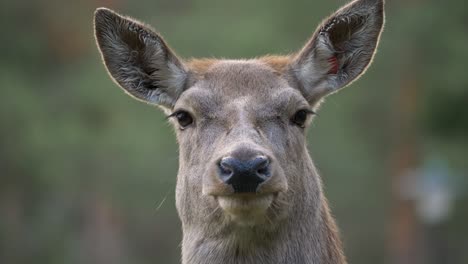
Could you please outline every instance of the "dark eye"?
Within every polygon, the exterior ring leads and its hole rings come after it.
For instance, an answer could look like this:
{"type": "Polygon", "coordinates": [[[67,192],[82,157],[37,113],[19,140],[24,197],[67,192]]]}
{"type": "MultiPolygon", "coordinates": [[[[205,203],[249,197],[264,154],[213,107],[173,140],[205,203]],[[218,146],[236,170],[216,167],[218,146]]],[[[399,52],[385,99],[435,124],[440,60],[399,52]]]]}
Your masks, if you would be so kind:
{"type": "Polygon", "coordinates": [[[298,126],[302,128],[304,128],[309,114],[314,114],[314,112],[310,110],[306,109],[301,109],[303,110],[298,110],[291,119],[291,122],[298,126]]]}
{"type": "Polygon", "coordinates": [[[184,111],[180,110],[182,111],[178,111],[171,115],[172,116],[176,118],[181,128],[184,128],[192,124],[193,123],[193,119],[191,115],[188,112],[184,111]]]}

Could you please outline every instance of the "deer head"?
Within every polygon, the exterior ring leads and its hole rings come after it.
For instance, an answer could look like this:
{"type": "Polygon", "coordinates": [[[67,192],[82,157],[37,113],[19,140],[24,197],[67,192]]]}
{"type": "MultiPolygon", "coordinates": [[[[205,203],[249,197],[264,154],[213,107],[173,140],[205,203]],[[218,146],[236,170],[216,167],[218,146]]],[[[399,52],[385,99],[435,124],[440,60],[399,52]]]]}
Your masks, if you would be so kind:
{"type": "MultiPolygon", "coordinates": [[[[139,100],[161,107],[168,115],[175,128],[180,149],[180,160],[176,192],[176,204],[184,231],[183,254],[184,263],[217,263],[197,261],[196,254],[209,256],[208,252],[221,252],[247,256],[252,253],[252,245],[268,248],[270,244],[282,243],[276,239],[282,235],[311,232],[304,245],[327,244],[327,232],[335,232],[323,194],[321,184],[306,147],[306,131],[322,99],[346,86],[359,77],[372,61],[384,21],[382,0],[358,0],[346,5],[324,21],[304,47],[298,53],[288,56],[271,56],[248,60],[225,60],[205,59],[185,61],[177,57],[160,35],[148,26],[133,19],[119,15],[109,9],[101,8],[95,12],[95,35],[105,64],[114,81],[130,95],[139,100]]],[[[318,250],[312,250],[315,258],[322,258],[318,250]]]]}

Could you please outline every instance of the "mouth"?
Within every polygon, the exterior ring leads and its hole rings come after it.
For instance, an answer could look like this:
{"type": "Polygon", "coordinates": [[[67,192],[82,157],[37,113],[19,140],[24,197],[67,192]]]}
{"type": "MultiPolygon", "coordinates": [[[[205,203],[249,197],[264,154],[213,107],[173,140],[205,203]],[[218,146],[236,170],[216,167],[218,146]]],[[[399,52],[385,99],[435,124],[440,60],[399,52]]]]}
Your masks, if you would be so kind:
{"type": "Polygon", "coordinates": [[[267,212],[273,202],[275,194],[240,194],[221,196],[217,196],[217,200],[220,207],[230,219],[242,226],[251,226],[267,221],[267,212]]]}

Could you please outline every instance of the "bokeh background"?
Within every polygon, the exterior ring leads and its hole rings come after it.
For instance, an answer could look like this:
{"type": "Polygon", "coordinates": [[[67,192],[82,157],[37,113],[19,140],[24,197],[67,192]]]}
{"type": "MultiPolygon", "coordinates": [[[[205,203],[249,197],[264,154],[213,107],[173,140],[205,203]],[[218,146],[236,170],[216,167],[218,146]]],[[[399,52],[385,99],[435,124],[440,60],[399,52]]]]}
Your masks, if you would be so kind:
{"type": "MultiPolygon", "coordinates": [[[[342,0],[251,1],[179,0],[93,0],[71,1],[56,0],[26,1],[0,0],[1,36],[0,51],[0,264],[43,263],[142,263],[179,263],[181,232],[174,201],[174,191],[177,168],[177,148],[173,131],[159,110],[129,98],[109,78],[101,62],[93,37],[92,16],[96,7],[105,6],[147,22],[159,30],[181,57],[216,57],[241,58],[295,51],[302,46],[322,19],[348,1],[342,0]]],[[[328,98],[309,132],[309,148],[324,181],[326,192],[341,230],[349,263],[433,264],[452,263],[468,263],[468,177],[468,14],[465,0],[389,0],[387,4],[387,23],[374,64],[363,78],[338,94],[328,98]]]]}

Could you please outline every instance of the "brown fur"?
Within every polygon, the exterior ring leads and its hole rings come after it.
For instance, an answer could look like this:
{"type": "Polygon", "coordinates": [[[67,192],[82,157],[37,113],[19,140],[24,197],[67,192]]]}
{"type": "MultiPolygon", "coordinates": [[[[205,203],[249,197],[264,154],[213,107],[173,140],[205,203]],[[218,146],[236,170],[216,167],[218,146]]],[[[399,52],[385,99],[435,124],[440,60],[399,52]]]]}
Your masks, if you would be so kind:
{"type": "Polygon", "coordinates": [[[176,205],[183,227],[182,263],[187,264],[300,264],[346,264],[337,228],[324,195],[321,180],[306,148],[306,128],[312,121],[312,111],[323,97],[340,89],[360,76],[372,60],[383,24],[383,0],[356,0],[338,11],[324,22],[302,50],[293,56],[267,56],[249,60],[194,59],[184,62],[175,55],[160,36],[143,24],[105,9],[97,9],[95,18],[96,38],[104,61],[113,79],[128,93],[140,100],[160,106],[171,115],[180,148],[179,167],[176,190],[176,205]],[[233,188],[220,178],[219,161],[226,157],[249,159],[259,156],[268,157],[270,176],[251,193],[235,193],[233,188]],[[309,113],[304,123],[298,124],[294,118],[301,110],[309,113]],[[178,119],[177,113],[185,113],[191,122],[186,123],[178,119]],[[330,59],[336,61],[339,67],[330,72],[332,66],[330,59]]]}
{"type": "Polygon", "coordinates": [[[266,63],[268,65],[280,74],[284,74],[288,68],[291,62],[291,56],[284,56],[272,55],[268,55],[270,56],[266,56],[259,58],[259,61],[266,63]]]}
{"type": "Polygon", "coordinates": [[[194,58],[196,59],[192,59],[187,62],[188,67],[195,73],[202,76],[217,62],[219,61],[218,59],[198,58],[194,58]]]}
{"type": "MultiPolygon", "coordinates": [[[[288,56],[274,55],[266,55],[268,56],[259,57],[257,60],[267,65],[276,71],[280,75],[286,73],[287,69],[291,62],[291,56],[287,55],[288,56]]],[[[202,76],[215,64],[223,60],[218,59],[209,58],[195,58],[187,61],[186,63],[188,67],[196,74],[202,76]]]]}

